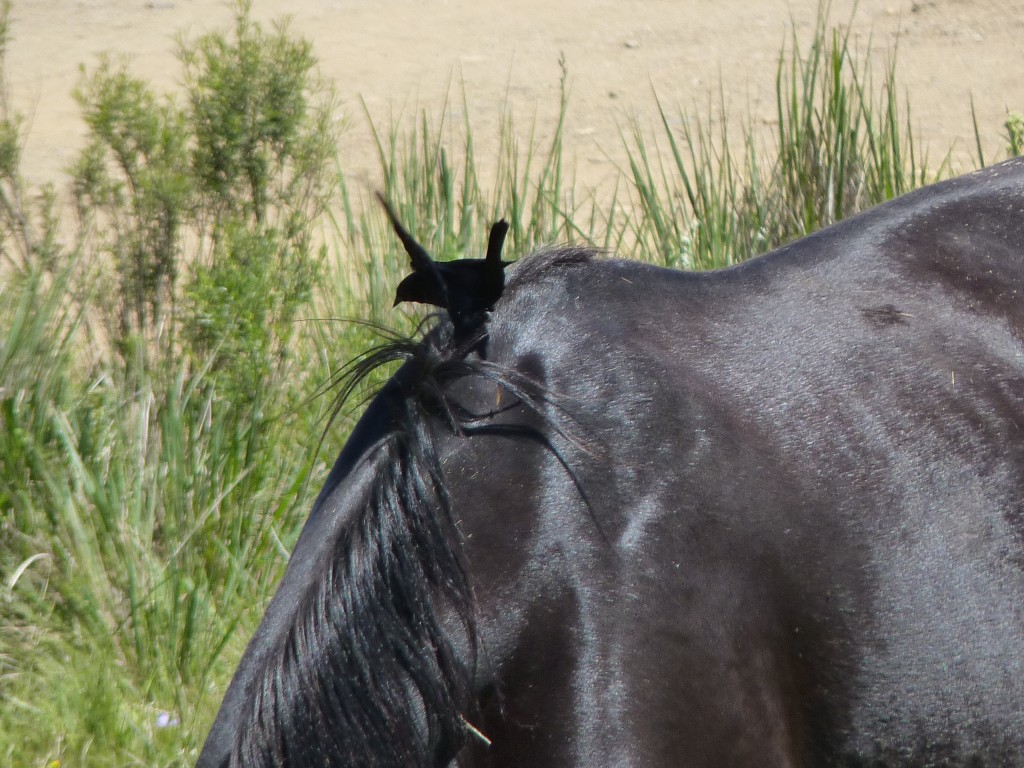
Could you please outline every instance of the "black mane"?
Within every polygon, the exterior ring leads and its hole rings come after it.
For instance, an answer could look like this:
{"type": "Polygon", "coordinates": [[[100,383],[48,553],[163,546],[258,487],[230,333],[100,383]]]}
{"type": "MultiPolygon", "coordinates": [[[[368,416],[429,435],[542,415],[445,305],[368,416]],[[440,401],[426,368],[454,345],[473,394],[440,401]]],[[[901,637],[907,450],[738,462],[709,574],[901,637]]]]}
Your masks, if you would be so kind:
{"type": "Polygon", "coordinates": [[[470,705],[471,669],[458,658],[449,631],[442,626],[436,608],[441,600],[460,619],[471,648],[476,634],[472,594],[462,557],[459,533],[453,521],[426,412],[444,403],[443,383],[448,376],[469,372],[473,365],[461,357],[443,323],[419,340],[395,338],[356,361],[341,378],[342,397],[347,397],[358,383],[379,366],[393,360],[407,361],[384,396],[393,416],[393,427],[363,460],[376,462],[377,481],[363,508],[333,544],[328,573],[310,589],[285,640],[267,662],[253,692],[248,720],[256,727],[239,730],[234,763],[247,766],[311,765],[338,766],[404,766],[430,764],[440,753],[455,754],[465,737],[464,713],[470,705]]]}
{"type": "Polygon", "coordinates": [[[507,278],[506,291],[511,293],[542,279],[550,272],[567,265],[586,263],[601,255],[600,251],[590,247],[570,245],[565,246],[541,248],[528,257],[517,261],[507,278]]]}
{"type": "MultiPolygon", "coordinates": [[[[334,766],[410,766],[444,764],[455,756],[474,729],[472,687],[477,638],[476,608],[463,554],[462,539],[449,502],[435,439],[437,427],[452,434],[470,434],[480,419],[449,396],[450,384],[465,377],[481,377],[499,385],[514,400],[551,422],[544,409],[552,403],[523,376],[489,362],[477,354],[487,330],[461,340],[448,316],[437,312],[413,338],[394,336],[350,363],[336,379],[336,415],[365,378],[383,365],[400,360],[404,364],[379,393],[391,414],[391,426],[360,461],[375,464],[376,479],[372,493],[332,546],[327,573],[308,590],[283,641],[268,655],[252,689],[244,721],[254,726],[238,730],[231,765],[247,766],[313,765],[334,766]],[[444,606],[449,622],[443,622],[438,607],[444,606]]],[[[520,264],[513,274],[516,285],[532,281],[554,265],[586,261],[590,252],[570,249],[547,251],[520,264]]]]}

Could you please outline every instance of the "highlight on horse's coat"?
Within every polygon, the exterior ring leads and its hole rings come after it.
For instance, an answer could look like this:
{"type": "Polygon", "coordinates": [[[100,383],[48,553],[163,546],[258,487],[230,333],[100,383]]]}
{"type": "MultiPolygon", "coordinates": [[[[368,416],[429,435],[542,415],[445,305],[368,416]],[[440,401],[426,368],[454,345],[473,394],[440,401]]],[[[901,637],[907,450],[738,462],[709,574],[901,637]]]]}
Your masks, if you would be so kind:
{"type": "Polygon", "coordinates": [[[417,277],[398,293],[446,308],[423,336],[389,343],[350,368],[350,381],[388,359],[405,363],[365,409],[315,503],[284,577],[233,678],[197,766],[695,766],[1024,766],[1024,161],[1013,161],[908,194],[738,267],[698,275],[598,257],[586,248],[550,249],[518,261],[505,280],[501,228],[469,280],[441,271],[391,214],[417,277]]]}

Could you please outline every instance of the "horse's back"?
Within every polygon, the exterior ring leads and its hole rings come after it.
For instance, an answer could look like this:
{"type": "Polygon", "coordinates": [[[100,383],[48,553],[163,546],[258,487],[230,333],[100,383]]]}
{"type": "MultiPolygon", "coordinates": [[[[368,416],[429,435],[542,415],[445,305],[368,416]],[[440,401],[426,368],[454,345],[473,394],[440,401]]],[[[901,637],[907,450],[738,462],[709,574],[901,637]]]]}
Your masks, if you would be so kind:
{"type": "Polygon", "coordinates": [[[498,525],[516,531],[520,561],[468,540],[470,562],[482,575],[520,579],[515,609],[487,620],[505,640],[506,707],[530,700],[534,711],[503,711],[504,721],[527,722],[512,740],[520,757],[546,725],[560,724],[578,734],[561,756],[590,764],[799,765],[1024,764],[1024,309],[1024,164],[1019,161],[917,192],[734,269],[691,275],[623,262],[545,256],[514,274],[493,319],[488,350],[498,364],[520,369],[543,384],[568,437],[553,435],[557,451],[538,444],[519,456],[475,451],[473,460],[538,490],[507,500],[493,522],[468,512],[468,527],[480,542],[494,541],[498,525]],[[556,678],[565,698],[536,700],[514,693],[556,678]]]}

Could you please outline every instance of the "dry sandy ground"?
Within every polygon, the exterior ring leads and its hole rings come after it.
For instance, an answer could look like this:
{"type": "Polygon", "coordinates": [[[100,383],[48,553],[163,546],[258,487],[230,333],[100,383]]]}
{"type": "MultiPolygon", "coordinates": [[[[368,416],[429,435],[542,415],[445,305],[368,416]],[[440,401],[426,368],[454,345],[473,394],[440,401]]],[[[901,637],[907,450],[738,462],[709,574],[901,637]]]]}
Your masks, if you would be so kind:
{"type": "MultiPolygon", "coordinates": [[[[428,108],[437,113],[450,90],[456,97],[463,82],[482,162],[487,162],[487,141],[493,142],[500,107],[506,100],[524,129],[535,114],[542,130],[557,112],[561,54],[565,56],[572,88],[567,140],[578,161],[578,178],[587,185],[602,185],[623,161],[620,132],[633,114],[646,124],[655,122],[655,92],[663,103],[703,114],[712,112],[709,96],[721,85],[731,112],[751,112],[766,123],[772,119],[776,59],[792,29],[804,46],[813,31],[817,0],[386,0],[256,0],[255,16],[263,21],[291,15],[293,30],[312,40],[324,75],[335,82],[353,127],[343,137],[341,152],[347,171],[366,189],[379,183],[359,98],[378,119],[428,108]]],[[[971,103],[973,97],[986,148],[991,153],[1002,147],[1001,126],[1007,108],[1024,110],[1024,0],[859,0],[833,0],[831,20],[851,23],[859,49],[870,52],[879,72],[898,37],[897,74],[910,97],[914,129],[926,145],[933,166],[953,144],[961,161],[973,150],[971,103]]],[[[31,181],[59,181],[83,140],[83,127],[71,94],[82,65],[92,66],[104,50],[132,57],[136,72],[164,90],[177,86],[176,34],[188,37],[230,26],[233,10],[224,0],[15,0],[7,73],[18,108],[31,117],[24,171],[31,181]]]]}

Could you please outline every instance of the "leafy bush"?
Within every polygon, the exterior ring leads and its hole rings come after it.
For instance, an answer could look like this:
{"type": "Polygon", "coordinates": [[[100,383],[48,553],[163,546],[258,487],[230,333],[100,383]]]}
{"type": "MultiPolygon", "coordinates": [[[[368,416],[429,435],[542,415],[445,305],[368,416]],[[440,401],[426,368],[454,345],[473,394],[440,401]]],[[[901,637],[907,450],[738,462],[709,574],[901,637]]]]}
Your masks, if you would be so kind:
{"type": "Polygon", "coordinates": [[[130,75],[127,63],[103,59],[95,70],[84,75],[77,93],[91,137],[72,170],[83,242],[110,256],[117,278],[117,301],[109,308],[108,331],[126,365],[148,369],[157,361],[165,363],[183,351],[196,368],[210,367],[228,399],[245,401],[276,371],[287,348],[297,310],[309,302],[323,262],[323,250],[314,244],[318,223],[334,193],[333,160],[336,137],[331,93],[313,76],[315,61],[308,42],[292,38],[284,25],[269,33],[250,19],[250,2],[238,3],[233,38],[215,32],[181,47],[187,107],[178,107],[170,96],[157,97],[146,83],[130,75]]]}
{"type": "MultiPolygon", "coordinates": [[[[249,4],[240,3],[233,36],[214,34],[182,47],[187,99],[184,107],[132,75],[128,63],[105,58],[82,76],[77,92],[89,139],[70,171],[78,225],[71,247],[61,247],[55,195],[32,196],[20,178],[21,120],[0,91],[0,226],[4,255],[0,285],[0,481],[0,700],[0,763],[22,765],[190,764],[204,733],[221,688],[242,642],[234,627],[255,621],[265,589],[278,575],[312,492],[304,481],[312,466],[308,437],[318,430],[313,378],[300,371],[317,351],[291,344],[297,314],[309,306],[323,261],[318,223],[333,194],[335,129],[330,92],[315,81],[310,48],[281,27],[269,33],[249,20],[249,4]],[[232,120],[230,110],[243,110],[245,121],[232,120]],[[217,103],[224,105],[221,121],[212,118],[217,103]]],[[[6,37],[9,3],[0,5],[0,48],[6,37]]]]}
{"type": "Polygon", "coordinates": [[[167,356],[173,353],[174,308],[178,274],[183,258],[183,234],[192,206],[192,181],[187,172],[187,116],[169,99],[159,100],[145,82],[129,75],[126,62],[116,65],[106,56],[94,72],[84,77],[75,95],[82,108],[90,139],[71,171],[82,235],[100,241],[82,245],[109,256],[116,275],[116,301],[105,308],[111,337],[124,357],[147,368],[149,351],[167,356]]]}

